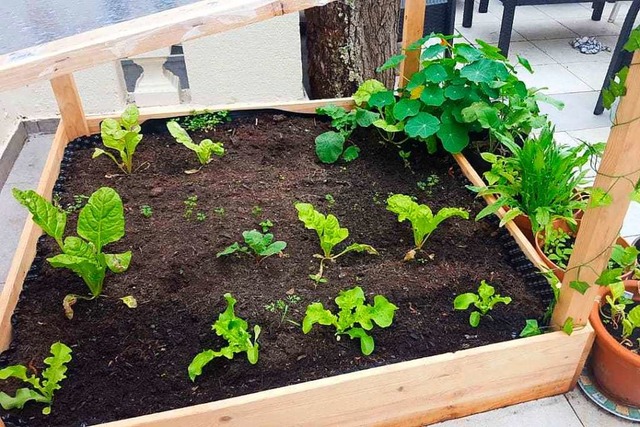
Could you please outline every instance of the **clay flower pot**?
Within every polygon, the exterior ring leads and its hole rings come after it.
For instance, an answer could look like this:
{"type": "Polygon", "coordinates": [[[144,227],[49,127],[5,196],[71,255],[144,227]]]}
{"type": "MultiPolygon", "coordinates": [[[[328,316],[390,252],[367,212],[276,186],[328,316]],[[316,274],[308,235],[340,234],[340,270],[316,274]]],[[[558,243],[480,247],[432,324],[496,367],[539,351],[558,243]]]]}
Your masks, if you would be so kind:
{"type": "MultiPolygon", "coordinates": [[[[543,250],[544,240],[545,235],[543,229],[535,233],[534,245],[537,252],[549,269],[553,271],[557,278],[563,282],[565,270],[550,260],[543,250]]],[[[553,221],[552,225],[554,229],[561,229],[570,235],[574,236],[580,226],[580,222],[578,219],[576,231],[572,230],[569,224],[564,220],[558,219],[553,221]]],[[[619,236],[615,243],[625,248],[630,246],[628,242],[623,238],[619,236]]],[[[633,271],[629,271],[621,276],[621,280],[629,280],[633,275],[633,271]]]]}
{"type": "MultiPolygon", "coordinates": [[[[512,221],[520,230],[525,236],[529,242],[534,243],[534,235],[532,229],[532,225],[529,217],[525,214],[521,214],[514,218],[512,221]]],[[[507,206],[502,206],[506,213],[511,209],[507,206]]]]}
{"type": "MultiPolygon", "coordinates": [[[[589,319],[595,331],[596,336],[591,355],[591,364],[594,377],[596,382],[605,393],[618,402],[635,407],[640,407],[640,356],[621,345],[606,329],[601,320],[600,313],[600,306],[605,301],[605,297],[609,292],[608,288],[603,288],[601,295],[601,301],[596,301],[591,312],[589,319]]],[[[639,287],[639,281],[624,281],[626,290],[633,292],[635,301],[640,302],[639,287]]]]}

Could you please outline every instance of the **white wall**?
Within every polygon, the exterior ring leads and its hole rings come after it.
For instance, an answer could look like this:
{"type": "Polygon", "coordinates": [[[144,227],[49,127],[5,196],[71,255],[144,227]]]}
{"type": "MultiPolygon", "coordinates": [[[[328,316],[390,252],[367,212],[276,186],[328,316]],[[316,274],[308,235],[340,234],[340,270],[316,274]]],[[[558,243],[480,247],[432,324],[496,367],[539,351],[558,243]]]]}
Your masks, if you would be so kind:
{"type": "MultiPolygon", "coordinates": [[[[185,59],[190,82],[193,104],[213,104],[252,101],[293,100],[303,98],[299,24],[299,14],[293,13],[229,32],[192,41],[184,44],[185,59]]],[[[57,106],[48,82],[39,82],[25,87],[0,93],[0,153],[21,118],[33,119],[57,116],[57,106]]],[[[124,106],[126,94],[120,68],[117,63],[109,63],[74,74],[87,113],[105,113],[120,110],[124,106]]]]}

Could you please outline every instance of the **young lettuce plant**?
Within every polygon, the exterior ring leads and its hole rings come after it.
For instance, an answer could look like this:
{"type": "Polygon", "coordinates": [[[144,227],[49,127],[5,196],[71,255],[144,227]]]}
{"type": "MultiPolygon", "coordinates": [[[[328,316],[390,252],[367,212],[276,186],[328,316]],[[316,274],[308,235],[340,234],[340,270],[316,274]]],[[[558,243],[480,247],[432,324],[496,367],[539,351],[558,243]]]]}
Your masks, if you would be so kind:
{"type": "Polygon", "coordinates": [[[67,365],[72,359],[72,350],[67,346],[60,342],[55,342],[50,349],[51,356],[44,359],[44,362],[48,367],[43,370],[40,378],[35,375],[29,375],[29,369],[23,365],[15,365],[9,366],[0,370],[0,380],[5,380],[11,377],[18,379],[30,385],[32,387],[18,388],[14,397],[0,391],[0,404],[4,410],[8,410],[16,408],[21,410],[27,402],[33,401],[47,405],[42,409],[42,413],[46,415],[50,414],[55,391],[61,389],[60,382],[66,378],[67,365]]]}
{"type": "Polygon", "coordinates": [[[228,345],[216,351],[210,349],[202,351],[193,359],[188,368],[189,378],[193,381],[202,373],[202,369],[215,358],[220,357],[225,357],[231,360],[236,353],[246,353],[248,360],[252,365],[258,363],[259,347],[257,341],[261,331],[260,326],[255,325],[253,329],[254,331],[253,342],[251,334],[248,330],[248,323],[235,315],[234,307],[237,302],[230,293],[226,293],[224,297],[227,303],[227,307],[225,311],[220,314],[217,321],[212,325],[212,329],[220,336],[227,341],[228,345]]]}
{"type": "Polygon", "coordinates": [[[128,269],[132,256],[131,251],[117,254],[103,253],[104,246],[119,240],[124,236],[125,231],[124,212],[122,200],[116,191],[107,187],[102,187],[92,194],[79,214],[77,225],[78,236],[69,236],[63,239],[67,217],[66,213],[55,206],[32,190],[23,191],[13,188],[13,194],[17,201],[27,208],[32,215],[33,221],[47,234],[55,239],[63,252],[46,260],[54,267],[70,269],[84,280],[91,293],[91,297],[69,294],[64,299],[65,313],[70,320],[73,316],[72,306],[78,298],[90,300],[101,295],[107,268],[114,273],[122,273],[128,269]]]}
{"type": "Polygon", "coordinates": [[[345,240],[349,235],[348,229],[340,227],[338,219],[332,214],[325,215],[315,210],[312,204],[306,203],[296,203],[295,206],[298,212],[298,217],[304,224],[307,229],[315,230],[320,240],[320,244],[323,254],[315,254],[314,257],[320,259],[320,265],[318,274],[308,276],[317,283],[325,283],[326,279],[323,276],[324,262],[328,260],[333,262],[341,256],[349,252],[364,252],[378,256],[378,252],[370,245],[358,243],[353,243],[337,254],[333,254],[333,250],[335,246],[345,240]]]}
{"type": "Polygon", "coordinates": [[[101,136],[103,144],[106,148],[117,151],[120,157],[120,161],[110,152],[104,149],[96,148],[92,157],[96,158],[104,154],[112,160],[125,174],[131,174],[133,166],[132,161],[135,151],[143,136],[140,132],[141,128],[138,121],[139,115],[139,110],[135,104],[131,104],[125,110],[121,116],[120,120],[110,119],[105,119],[101,124],[101,136]]]}
{"type": "Polygon", "coordinates": [[[177,142],[183,145],[187,148],[195,152],[201,165],[207,164],[212,160],[212,156],[215,155],[219,157],[223,156],[225,152],[222,142],[214,142],[210,139],[204,139],[199,144],[195,144],[187,132],[175,121],[169,121],[167,124],[167,128],[176,141],[177,142]]]}
{"type": "Polygon", "coordinates": [[[470,218],[468,212],[460,208],[441,208],[435,216],[428,206],[416,203],[410,196],[399,194],[389,196],[386,209],[398,215],[398,221],[402,222],[408,219],[412,226],[414,238],[415,247],[405,254],[404,261],[414,260],[417,251],[421,250],[428,238],[441,222],[447,219],[456,216],[466,219],[470,218]]]}
{"type": "Polygon", "coordinates": [[[501,303],[508,304],[513,300],[509,297],[503,297],[498,294],[495,294],[495,288],[487,283],[485,280],[482,280],[478,290],[478,294],[470,293],[461,294],[456,297],[454,301],[454,308],[457,310],[467,310],[472,303],[477,310],[472,311],[469,318],[469,322],[472,327],[478,327],[481,317],[487,315],[488,312],[493,309],[496,304],[501,303]]]}
{"type": "Polygon", "coordinates": [[[245,231],[242,233],[246,246],[242,246],[237,242],[235,242],[216,255],[217,258],[239,252],[248,254],[252,252],[259,261],[260,261],[270,256],[281,253],[286,247],[287,243],[283,241],[273,241],[274,237],[273,234],[269,233],[264,234],[259,231],[254,229],[255,230],[245,231]]]}
{"type": "Polygon", "coordinates": [[[326,309],[318,302],[308,305],[302,324],[302,329],[305,334],[310,332],[314,324],[318,324],[326,326],[334,326],[336,330],[336,339],[340,341],[340,335],[347,335],[352,339],[360,339],[361,352],[365,355],[369,355],[374,351],[375,345],[373,337],[366,332],[373,329],[373,323],[382,328],[386,328],[392,324],[397,306],[388,301],[386,297],[379,295],[374,296],[374,305],[365,304],[365,296],[361,287],[357,286],[349,290],[340,291],[335,300],[339,310],[337,315],[326,309]]]}

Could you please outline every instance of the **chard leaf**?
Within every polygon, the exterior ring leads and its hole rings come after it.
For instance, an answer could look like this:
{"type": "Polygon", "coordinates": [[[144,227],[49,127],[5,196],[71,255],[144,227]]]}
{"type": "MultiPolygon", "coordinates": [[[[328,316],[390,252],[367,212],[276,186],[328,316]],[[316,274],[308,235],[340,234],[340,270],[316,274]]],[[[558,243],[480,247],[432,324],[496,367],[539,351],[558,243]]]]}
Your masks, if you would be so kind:
{"type": "Polygon", "coordinates": [[[166,126],[170,133],[178,143],[185,145],[189,144],[193,144],[193,140],[189,135],[186,130],[183,129],[177,122],[173,121],[169,121],[166,126]]]}
{"type": "Polygon", "coordinates": [[[27,208],[32,215],[33,222],[40,227],[48,235],[54,238],[62,248],[63,244],[62,238],[64,233],[67,218],[65,212],[57,208],[33,190],[22,191],[16,188],[12,190],[14,198],[21,204],[27,208]]]}
{"type": "Polygon", "coordinates": [[[91,195],[87,203],[80,212],[78,219],[77,232],[83,238],[91,242],[95,245],[97,251],[101,252],[103,247],[107,244],[117,241],[124,236],[124,213],[122,201],[117,192],[111,188],[107,187],[102,187],[91,195]]]}
{"type": "Polygon", "coordinates": [[[68,255],[76,256],[89,259],[95,259],[96,254],[95,249],[93,245],[78,237],[74,236],[70,236],[64,239],[63,252],[68,255]]]}
{"type": "Polygon", "coordinates": [[[345,141],[345,137],[340,133],[332,131],[328,131],[317,136],[315,140],[315,150],[318,157],[323,163],[333,163],[338,160],[343,151],[345,141]]]}
{"type": "Polygon", "coordinates": [[[102,291],[102,287],[105,275],[105,268],[101,267],[96,261],[87,258],[65,254],[59,254],[46,260],[55,268],[67,268],[71,270],[83,279],[85,283],[89,288],[94,297],[98,296],[102,291]]]}
{"type": "Polygon", "coordinates": [[[259,253],[260,256],[265,257],[271,256],[282,252],[286,247],[287,246],[286,242],[282,241],[276,241],[263,250],[259,253]]]}
{"type": "Polygon", "coordinates": [[[353,251],[354,252],[365,252],[372,255],[377,255],[379,254],[375,248],[374,248],[370,245],[357,243],[353,243],[345,248],[342,252],[341,254],[342,254],[353,251]]]}
{"type": "Polygon", "coordinates": [[[232,254],[241,250],[241,248],[237,241],[233,243],[233,244],[227,247],[223,250],[217,253],[215,257],[219,258],[222,256],[224,256],[232,254]]]}

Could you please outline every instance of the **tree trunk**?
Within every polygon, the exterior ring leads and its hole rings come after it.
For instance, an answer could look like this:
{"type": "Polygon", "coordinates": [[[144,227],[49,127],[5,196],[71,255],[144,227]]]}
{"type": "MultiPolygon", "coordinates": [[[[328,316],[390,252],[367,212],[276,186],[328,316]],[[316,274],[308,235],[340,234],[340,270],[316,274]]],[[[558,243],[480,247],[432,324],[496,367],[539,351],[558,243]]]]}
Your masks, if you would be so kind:
{"type": "Polygon", "coordinates": [[[367,79],[375,78],[383,82],[389,88],[393,87],[395,78],[394,69],[379,73],[374,70],[384,63],[389,57],[398,53],[398,40],[400,5],[400,0],[340,0],[325,6],[308,9],[305,13],[307,21],[307,36],[308,70],[310,93],[312,99],[350,96],[354,93],[360,83],[367,79]]]}

